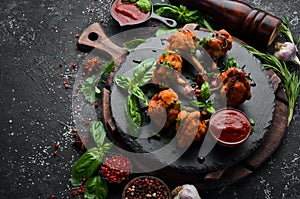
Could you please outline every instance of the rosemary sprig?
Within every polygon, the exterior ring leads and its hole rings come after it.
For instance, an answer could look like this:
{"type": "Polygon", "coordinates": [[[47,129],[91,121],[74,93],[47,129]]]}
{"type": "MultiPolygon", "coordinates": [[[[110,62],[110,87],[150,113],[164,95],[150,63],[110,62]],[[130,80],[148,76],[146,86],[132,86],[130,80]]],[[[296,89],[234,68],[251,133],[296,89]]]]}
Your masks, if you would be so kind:
{"type": "Polygon", "coordinates": [[[244,45],[245,48],[262,61],[262,66],[267,69],[273,69],[276,74],[281,78],[283,87],[286,91],[286,93],[288,100],[288,111],[289,109],[288,116],[288,121],[287,126],[290,126],[289,125],[292,120],[295,104],[298,96],[300,92],[300,83],[297,72],[295,71],[291,73],[288,69],[285,63],[281,61],[276,57],[273,55],[267,53],[267,54],[261,52],[250,46],[246,45],[244,45]]]}
{"type": "Polygon", "coordinates": [[[288,20],[285,16],[284,18],[283,16],[281,26],[279,30],[279,32],[283,34],[287,39],[288,40],[292,43],[295,44],[293,38],[292,34],[291,34],[288,20]]]}

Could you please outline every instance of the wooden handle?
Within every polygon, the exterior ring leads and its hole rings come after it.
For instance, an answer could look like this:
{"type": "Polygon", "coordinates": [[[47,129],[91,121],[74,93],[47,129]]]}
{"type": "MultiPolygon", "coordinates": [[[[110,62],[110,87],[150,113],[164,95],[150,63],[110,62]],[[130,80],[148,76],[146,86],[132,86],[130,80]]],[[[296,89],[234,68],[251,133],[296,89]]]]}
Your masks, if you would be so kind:
{"type": "Polygon", "coordinates": [[[115,60],[120,59],[118,58],[122,57],[128,53],[128,51],[126,48],[122,48],[114,44],[106,35],[99,23],[95,23],[86,28],[78,40],[78,47],[82,49],[87,49],[96,48],[102,50],[106,52],[115,60]]]}

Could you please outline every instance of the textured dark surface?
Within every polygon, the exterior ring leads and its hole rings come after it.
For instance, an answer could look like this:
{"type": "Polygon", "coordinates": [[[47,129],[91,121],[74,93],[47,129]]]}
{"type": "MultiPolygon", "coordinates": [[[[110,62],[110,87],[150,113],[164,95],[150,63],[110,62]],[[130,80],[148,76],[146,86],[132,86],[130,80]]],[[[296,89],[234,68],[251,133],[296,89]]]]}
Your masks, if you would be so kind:
{"type": "MultiPolygon", "coordinates": [[[[0,120],[1,140],[0,144],[1,162],[0,170],[1,184],[1,198],[49,198],[53,194],[58,198],[72,198],[69,183],[72,165],[79,158],[80,154],[72,148],[73,137],[66,125],[73,125],[71,104],[72,90],[64,88],[63,81],[67,78],[71,88],[74,79],[64,74],[77,72],[71,66],[70,62],[75,62],[79,67],[87,54],[77,50],[75,34],[80,33],[92,23],[103,20],[102,24],[106,33],[110,36],[127,29],[119,27],[109,14],[109,3],[103,0],[97,1],[92,0],[84,1],[75,0],[61,1],[14,1],[2,0],[0,8],[0,47],[1,68],[0,77],[0,120]],[[57,156],[51,156],[56,142],[60,143],[57,156]],[[61,62],[63,67],[58,67],[61,62]]],[[[241,198],[245,199],[256,198],[300,198],[300,178],[299,174],[300,154],[299,141],[300,117],[299,98],[293,120],[280,147],[268,161],[256,170],[253,174],[236,184],[216,190],[201,194],[202,198],[241,198]]],[[[298,36],[300,27],[299,20],[300,1],[268,0],[251,0],[246,2],[281,17],[285,16],[289,19],[294,36],[298,36]]],[[[119,192],[122,188],[123,183],[115,187],[110,187],[110,198],[120,198],[119,192]]],[[[161,25],[158,21],[151,20],[138,27],[149,26],[154,24],[161,25]]],[[[291,70],[296,69],[295,65],[291,66],[291,70]]]]}

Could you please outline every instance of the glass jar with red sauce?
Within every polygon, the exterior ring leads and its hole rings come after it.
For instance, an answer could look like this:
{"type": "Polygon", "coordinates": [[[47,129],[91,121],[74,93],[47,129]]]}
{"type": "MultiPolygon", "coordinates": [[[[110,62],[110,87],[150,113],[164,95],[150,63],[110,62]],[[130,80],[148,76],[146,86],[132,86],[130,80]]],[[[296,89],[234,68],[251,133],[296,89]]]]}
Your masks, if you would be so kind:
{"type": "Polygon", "coordinates": [[[209,131],[213,137],[217,140],[218,144],[225,146],[231,147],[238,146],[245,142],[249,136],[251,132],[251,124],[248,117],[242,111],[235,109],[229,108],[225,108],[227,109],[222,109],[215,112],[211,117],[209,123],[209,131]]]}

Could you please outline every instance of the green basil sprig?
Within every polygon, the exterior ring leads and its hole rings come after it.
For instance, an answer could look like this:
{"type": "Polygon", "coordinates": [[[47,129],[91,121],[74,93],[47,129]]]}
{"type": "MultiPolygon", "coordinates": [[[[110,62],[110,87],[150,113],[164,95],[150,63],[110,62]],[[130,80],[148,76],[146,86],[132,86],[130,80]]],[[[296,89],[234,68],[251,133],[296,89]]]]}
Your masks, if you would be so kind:
{"type": "Polygon", "coordinates": [[[177,6],[168,4],[155,3],[157,4],[153,4],[153,6],[155,14],[165,17],[171,18],[182,24],[191,23],[197,23],[200,27],[204,27],[212,31],[213,33],[213,29],[210,24],[212,23],[210,18],[206,15],[202,13],[198,10],[189,10],[186,6],[182,5],[177,6]]]}
{"type": "Polygon", "coordinates": [[[112,143],[104,143],[105,138],[106,136],[106,132],[104,127],[101,121],[93,121],[90,126],[90,132],[97,146],[89,149],[86,151],[74,165],[72,169],[72,175],[71,182],[73,186],[80,186],[83,178],[87,178],[87,189],[84,196],[86,198],[96,198],[103,199],[107,197],[107,191],[108,193],[106,181],[103,180],[98,172],[101,163],[103,159],[105,154],[108,152],[111,147],[112,143]]]}
{"type": "Polygon", "coordinates": [[[85,79],[81,88],[80,87],[80,92],[82,92],[88,102],[92,104],[98,100],[101,96],[101,92],[97,86],[99,82],[104,82],[105,84],[104,77],[111,72],[113,72],[115,68],[114,65],[114,61],[111,61],[104,64],[103,63],[102,69],[100,75],[100,79],[99,79],[94,75],[89,77],[85,79]]]}
{"type": "Polygon", "coordinates": [[[120,87],[127,90],[129,94],[126,100],[125,110],[127,126],[132,136],[137,137],[142,123],[142,116],[140,111],[140,107],[139,100],[143,101],[144,106],[148,106],[147,98],[143,92],[140,87],[145,85],[151,80],[153,71],[155,70],[156,61],[151,58],[143,61],[133,69],[133,77],[131,78],[124,76],[116,76],[115,83],[120,87]]]}
{"type": "Polygon", "coordinates": [[[213,104],[216,103],[212,100],[209,100],[211,94],[210,91],[210,87],[208,83],[209,82],[204,82],[201,87],[201,96],[199,101],[197,100],[192,100],[191,103],[194,106],[200,108],[205,108],[209,113],[213,114],[215,111],[213,104]]]}
{"type": "Polygon", "coordinates": [[[153,71],[155,70],[155,66],[156,62],[154,59],[150,58],[143,61],[133,69],[133,77],[130,79],[129,77],[123,76],[116,76],[115,83],[120,87],[128,90],[129,95],[134,95],[143,101],[146,106],[147,104],[146,98],[143,92],[140,88],[142,86],[146,84],[151,80],[153,71]]]}

